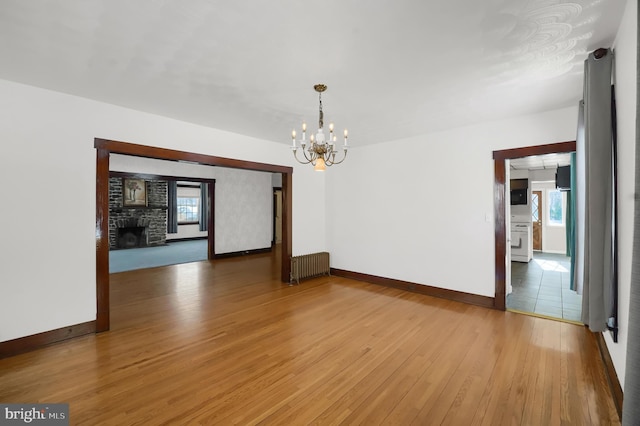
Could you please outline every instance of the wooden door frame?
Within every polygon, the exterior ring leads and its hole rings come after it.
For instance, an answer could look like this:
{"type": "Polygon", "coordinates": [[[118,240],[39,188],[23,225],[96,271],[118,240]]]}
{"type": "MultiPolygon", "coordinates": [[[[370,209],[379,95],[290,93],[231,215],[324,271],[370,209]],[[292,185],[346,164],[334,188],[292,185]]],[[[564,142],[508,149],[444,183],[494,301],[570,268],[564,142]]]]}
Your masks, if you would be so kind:
{"type": "MultiPolygon", "coordinates": [[[[539,194],[538,197],[538,213],[540,224],[540,249],[538,250],[542,251],[543,237],[543,229],[542,231],[543,223],[542,225],[543,217],[543,190],[536,190],[535,192],[532,188],[531,194],[535,193],[539,194]]],[[[533,230],[534,224],[532,221],[532,240],[536,241],[533,237],[533,230]]],[[[536,250],[535,247],[534,250],[536,250]]]]}
{"type": "Polygon", "coordinates": [[[505,311],[506,307],[506,220],[505,214],[506,210],[505,195],[506,197],[506,175],[505,160],[546,154],[572,152],[576,152],[576,141],[569,141],[556,143],[503,150],[493,151],[494,167],[494,205],[495,247],[495,285],[494,308],[505,311]]]}
{"type": "MultiPolygon", "coordinates": [[[[292,253],[292,178],[293,168],[289,167],[206,155],[117,141],[95,138],[93,143],[96,150],[96,305],[97,309],[96,320],[96,332],[108,331],[110,327],[109,272],[109,231],[108,226],[109,204],[109,160],[110,154],[119,154],[171,161],[183,161],[205,165],[275,173],[282,173],[282,222],[281,281],[289,283],[290,274],[290,262],[283,261],[290,258],[292,253]]],[[[210,247],[208,254],[210,260],[213,254],[210,247]]],[[[209,195],[212,195],[213,189],[210,185],[209,195]]],[[[213,213],[208,223],[212,225],[213,213]]]]}
{"type": "Polygon", "coordinates": [[[273,214],[272,235],[272,245],[273,247],[276,243],[277,238],[276,237],[276,222],[277,210],[276,203],[277,197],[276,192],[279,191],[282,193],[282,187],[273,187],[273,214]]]}

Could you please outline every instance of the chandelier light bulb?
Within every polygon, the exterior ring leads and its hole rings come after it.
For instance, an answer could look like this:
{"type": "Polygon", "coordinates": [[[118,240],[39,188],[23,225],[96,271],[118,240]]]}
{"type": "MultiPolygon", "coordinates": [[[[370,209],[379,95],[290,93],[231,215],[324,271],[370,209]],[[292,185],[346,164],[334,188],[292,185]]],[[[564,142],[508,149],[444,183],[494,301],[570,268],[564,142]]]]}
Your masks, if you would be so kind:
{"type": "Polygon", "coordinates": [[[319,157],[316,162],[315,167],[314,166],[315,171],[325,171],[326,169],[326,164],[323,158],[324,157],[319,157]]]}

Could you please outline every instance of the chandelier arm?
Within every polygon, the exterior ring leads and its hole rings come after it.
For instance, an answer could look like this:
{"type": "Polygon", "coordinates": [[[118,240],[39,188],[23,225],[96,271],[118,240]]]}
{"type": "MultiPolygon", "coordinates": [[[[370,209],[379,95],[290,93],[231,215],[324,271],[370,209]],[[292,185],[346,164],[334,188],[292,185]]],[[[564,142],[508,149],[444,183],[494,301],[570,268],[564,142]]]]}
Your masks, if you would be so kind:
{"type": "Polygon", "coordinates": [[[330,163],[325,161],[326,162],[328,166],[342,163],[346,158],[348,150],[344,149],[344,154],[341,160],[339,161],[335,161],[335,154],[333,154],[333,158],[334,159],[330,160],[330,163]]]}
{"type": "Polygon", "coordinates": [[[308,150],[304,150],[303,149],[303,154],[308,163],[305,164],[311,163],[315,165],[314,161],[318,158],[312,150],[313,145],[311,145],[308,150]],[[310,153],[310,156],[307,155],[307,151],[310,153]]]}
{"type": "Polygon", "coordinates": [[[300,164],[308,164],[312,161],[306,156],[303,149],[303,153],[304,157],[309,161],[301,161],[297,156],[297,150],[295,150],[293,151],[294,157],[300,164]]]}
{"type": "Polygon", "coordinates": [[[332,151],[328,151],[324,156],[325,164],[328,166],[334,164],[335,157],[335,153],[332,151]]]}

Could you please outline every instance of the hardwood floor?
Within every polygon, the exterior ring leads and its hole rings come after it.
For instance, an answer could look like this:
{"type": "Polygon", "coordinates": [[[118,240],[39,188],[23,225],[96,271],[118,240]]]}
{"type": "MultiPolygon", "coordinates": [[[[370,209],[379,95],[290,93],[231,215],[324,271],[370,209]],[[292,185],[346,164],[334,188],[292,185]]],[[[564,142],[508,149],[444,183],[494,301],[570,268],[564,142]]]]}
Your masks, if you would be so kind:
{"type": "Polygon", "coordinates": [[[56,344],[40,350],[0,360],[0,402],[69,402],[71,424],[129,425],[186,424],[341,424],[498,425],[598,425],[619,424],[594,337],[584,327],[550,320],[497,311],[336,277],[317,278],[292,287],[279,283],[280,268],[270,253],[252,256],[111,274],[111,331],[56,344]]]}

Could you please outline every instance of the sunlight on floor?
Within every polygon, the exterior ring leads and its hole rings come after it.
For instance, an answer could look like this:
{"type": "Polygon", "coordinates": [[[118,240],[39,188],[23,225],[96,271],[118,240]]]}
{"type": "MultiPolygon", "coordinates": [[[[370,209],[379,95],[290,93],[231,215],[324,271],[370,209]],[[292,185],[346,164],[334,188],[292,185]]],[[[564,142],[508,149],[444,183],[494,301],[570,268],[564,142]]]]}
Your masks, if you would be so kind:
{"type": "Polygon", "coordinates": [[[569,269],[562,265],[556,261],[553,261],[541,259],[533,259],[533,262],[537,263],[543,270],[555,271],[560,272],[569,272],[569,269]]]}
{"type": "Polygon", "coordinates": [[[507,297],[507,309],[525,313],[530,313],[542,316],[577,322],[581,321],[582,296],[571,290],[570,275],[570,257],[560,254],[543,253],[535,252],[533,260],[527,263],[521,262],[512,262],[511,280],[513,291],[507,297]]]}

